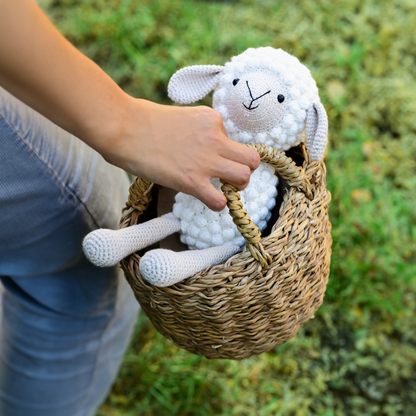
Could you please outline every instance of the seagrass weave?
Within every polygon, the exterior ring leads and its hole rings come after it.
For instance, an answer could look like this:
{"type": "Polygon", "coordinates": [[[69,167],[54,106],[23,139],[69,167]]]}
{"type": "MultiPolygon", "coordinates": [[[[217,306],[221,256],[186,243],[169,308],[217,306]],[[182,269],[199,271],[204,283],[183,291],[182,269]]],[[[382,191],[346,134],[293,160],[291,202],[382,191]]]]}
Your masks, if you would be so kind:
{"type": "MultiPolygon", "coordinates": [[[[308,151],[301,145],[303,164],[299,166],[283,152],[264,145],[249,145],[258,151],[263,162],[270,163],[275,169],[282,183],[287,184],[278,215],[269,235],[262,238],[257,228],[250,220],[241,204],[237,190],[229,184],[224,184],[222,188],[227,198],[231,216],[247,242],[245,250],[235,255],[223,264],[212,267],[170,287],[155,287],[143,280],[139,272],[139,254],[135,253],[122,260],[121,265],[138,301],[157,330],[177,345],[193,353],[207,357],[239,360],[268,351],[276,345],[286,342],[296,334],[301,325],[310,319],[322,302],[328,278],[332,238],[330,234],[331,226],[328,217],[328,207],[330,195],[325,186],[326,169],[323,162],[310,161],[308,151]]],[[[151,200],[152,183],[136,178],[130,189],[130,194],[120,222],[120,229],[139,223],[151,200]]]]}

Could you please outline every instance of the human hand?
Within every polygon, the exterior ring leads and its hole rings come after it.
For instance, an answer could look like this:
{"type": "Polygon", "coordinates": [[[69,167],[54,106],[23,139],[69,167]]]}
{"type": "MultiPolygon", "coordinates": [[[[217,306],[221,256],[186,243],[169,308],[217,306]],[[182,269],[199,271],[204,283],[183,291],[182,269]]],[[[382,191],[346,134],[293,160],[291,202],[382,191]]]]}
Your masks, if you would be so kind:
{"type": "Polygon", "coordinates": [[[106,147],[100,149],[101,154],[110,162],[137,176],[194,196],[206,204],[210,209],[220,210],[225,207],[226,197],[211,184],[210,179],[220,178],[242,190],[248,185],[251,172],[259,166],[260,158],[256,151],[227,138],[220,114],[211,108],[202,106],[194,107],[180,107],[159,105],[149,101],[132,98],[123,123],[123,129],[115,140],[105,140],[106,147]]]}

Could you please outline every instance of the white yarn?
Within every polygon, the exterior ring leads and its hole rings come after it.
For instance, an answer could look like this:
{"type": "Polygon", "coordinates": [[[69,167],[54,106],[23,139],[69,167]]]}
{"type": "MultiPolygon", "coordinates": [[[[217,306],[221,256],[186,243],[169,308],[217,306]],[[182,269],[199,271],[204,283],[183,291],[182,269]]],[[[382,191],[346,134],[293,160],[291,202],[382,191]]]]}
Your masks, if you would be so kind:
{"type": "MultiPolygon", "coordinates": [[[[309,70],[294,57],[279,49],[267,48],[251,48],[233,58],[224,66],[200,65],[183,68],[173,75],[168,85],[168,95],[175,101],[185,105],[200,100],[214,88],[213,107],[222,115],[228,138],[241,143],[263,143],[281,150],[286,150],[306,140],[312,160],[321,160],[326,146],[328,126],[327,117],[318,95],[318,90],[309,70]]],[[[163,250],[151,250],[140,261],[140,271],[145,279],[158,286],[169,286],[214,264],[221,263],[244,245],[244,240],[231,219],[227,208],[219,213],[209,210],[202,202],[191,196],[179,193],[168,221],[159,223],[156,219],[143,224],[114,232],[109,230],[98,230],[86,237],[84,247],[87,257],[96,264],[102,266],[113,265],[126,256],[159,240],[176,231],[181,231],[181,241],[196,250],[179,253],[163,250]]],[[[244,207],[261,232],[271,217],[271,211],[275,205],[277,178],[269,165],[262,163],[252,175],[248,187],[240,193],[244,207]]],[[[220,181],[215,178],[211,183],[220,190],[220,181]]]]}
{"type": "Polygon", "coordinates": [[[328,119],[324,108],[321,103],[313,103],[308,110],[308,114],[306,124],[306,138],[307,146],[311,149],[310,152],[311,160],[318,161],[323,159],[324,154],[327,143],[328,131],[328,119]]]}
{"type": "Polygon", "coordinates": [[[168,87],[168,95],[172,100],[181,104],[188,104],[200,100],[214,88],[222,74],[223,68],[222,66],[212,65],[197,65],[195,66],[183,68],[175,73],[171,78],[168,87]],[[181,82],[186,78],[186,83],[181,82]]]}
{"type": "Polygon", "coordinates": [[[312,103],[320,101],[316,84],[309,70],[294,57],[280,49],[267,48],[248,49],[225,64],[224,70],[213,96],[213,107],[222,115],[229,139],[242,143],[263,143],[281,150],[286,150],[301,143],[304,139],[306,111],[312,103]],[[247,103],[267,92],[271,92],[254,101],[251,109],[247,109],[247,103]],[[284,101],[280,103],[278,99],[279,94],[284,97],[284,101]],[[239,80],[236,86],[234,80],[239,80]]]}
{"type": "Polygon", "coordinates": [[[285,114],[288,100],[288,92],[286,87],[277,76],[267,69],[259,68],[253,72],[251,71],[241,76],[236,85],[231,84],[227,86],[227,90],[224,101],[224,108],[217,103],[216,109],[224,116],[230,120],[238,130],[253,133],[259,133],[271,131],[275,125],[280,122],[285,114]],[[277,98],[279,94],[286,98],[281,104],[277,98]]]}
{"type": "Polygon", "coordinates": [[[83,249],[86,256],[94,265],[101,267],[109,267],[116,264],[127,256],[154,243],[159,241],[172,233],[180,231],[180,223],[176,217],[170,213],[144,223],[118,230],[102,229],[95,230],[87,235],[83,241],[83,249]]]}
{"type": "MultiPolygon", "coordinates": [[[[181,241],[188,245],[190,249],[203,249],[225,244],[229,244],[242,247],[246,242],[233,222],[227,207],[218,213],[211,210],[195,197],[178,192],[172,213],[181,221],[181,241]]],[[[263,232],[267,222],[271,217],[271,210],[275,205],[278,179],[271,166],[262,162],[257,170],[252,173],[249,184],[245,190],[239,192],[243,205],[251,219],[263,232]]],[[[212,183],[218,189],[222,188],[219,179],[212,179],[212,183]]]]}
{"type": "Polygon", "coordinates": [[[230,245],[226,246],[214,247],[202,250],[177,252],[163,249],[157,249],[149,251],[140,259],[139,269],[142,277],[150,283],[157,286],[163,287],[172,285],[209,267],[222,263],[241,250],[240,247],[230,245]]]}
{"type": "MultiPolygon", "coordinates": [[[[287,150],[305,140],[305,130],[306,112],[311,105],[320,101],[316,84],[309,70],[295,57],[279,49],[266,47],[262,48],[250,48],[241,54],[232,58],[224,67],[212,65],[198,65],[184,68],[176,72],[169,81],[168,94],[173,100],[183,105],[202,99],[214,86],[213,107],[222,115],[228,138],[241,143],[263,143],[281,150],[287,150]],[[285,97],[283,102],[278,101],[278,95],[285,97]],[[238,81],[234,86],[234,79],[238,81]]],[[[322,154],[322,144],[318,142],[319,150],[314,150],[314,140],[307,146],[312,156],[322,154]]]]}

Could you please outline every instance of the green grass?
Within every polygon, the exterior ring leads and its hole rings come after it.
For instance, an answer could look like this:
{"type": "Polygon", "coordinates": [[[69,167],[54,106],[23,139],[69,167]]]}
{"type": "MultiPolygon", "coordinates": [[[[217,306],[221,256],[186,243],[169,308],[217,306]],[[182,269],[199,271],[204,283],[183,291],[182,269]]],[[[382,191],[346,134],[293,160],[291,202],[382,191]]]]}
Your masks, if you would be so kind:
{"type": "MultiPolygon", "coordinates": [[[[209,360],[181,351],[154,331],[146,317],[140,317],[135,336],[111,395],[99,411],[100,416],[156,415],[323,416],[397,415],[412,416],[416,414],[416,215],[416,47],[414,31],[416,24],[416,3],[412,0],[343,0],[254,1],[126,0],[56,0],[45,2],[45,9],[64,34],[84,52],[98,63],[130,94],[167,104],[166,86],[171,75],[182,66],[197,64],[222,64],[248,47],[267,46],[280,47],[301,59],[312,70],[330,120],[330,142],[327,154],[328,186],[333,198],[330,209],[334,240],[330,279],[324,303],[314,320],[307,323],[292,341],[263,355],[241,362],[209,360]]],[[[208,96],[202,103],[212,104],[208,96]]]]}

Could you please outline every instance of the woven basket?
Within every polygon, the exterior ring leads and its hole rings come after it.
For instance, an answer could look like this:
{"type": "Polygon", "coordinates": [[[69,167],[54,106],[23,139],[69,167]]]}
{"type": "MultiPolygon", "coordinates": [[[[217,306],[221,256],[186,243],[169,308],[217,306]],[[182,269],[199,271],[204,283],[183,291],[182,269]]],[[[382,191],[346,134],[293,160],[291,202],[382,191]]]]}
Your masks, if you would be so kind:
{"type": "MultiPolygon", "coordinates": [[[[322,302],[328,278],[332,240],[330,235],[331,225],[328,218],[328,207],[330,195],[325,186],[326,169],[323,162],[311,161],[304,145],[300,145],[302,168],[284,153],[263,145],[248,145],[258,151],[262,161],[273,165],[279,177],[280,192],[283,196],[277,218],[268,236],[261,238],[257,228],[250,220],[243,208],[236,188],[224,183],[222,188],[227,198],[231,216],[247,242],[245,250],[235,255],[223,264],[212,267],[170,287],[156,287],[146,282],[139,273],[139,254],[135,253],[122,260],[121,265],[138,301],[157,330],[180,347],[205,357],[240,360],[272,349],[275,345],[284,343],[294,336],[302,324],[311,319],[322,302]]],[[[123,228],[142,222],[143,214],[151,202],[152,183],[136,178],[130,188],[130,194],[119,225],[123,228]]]]}

